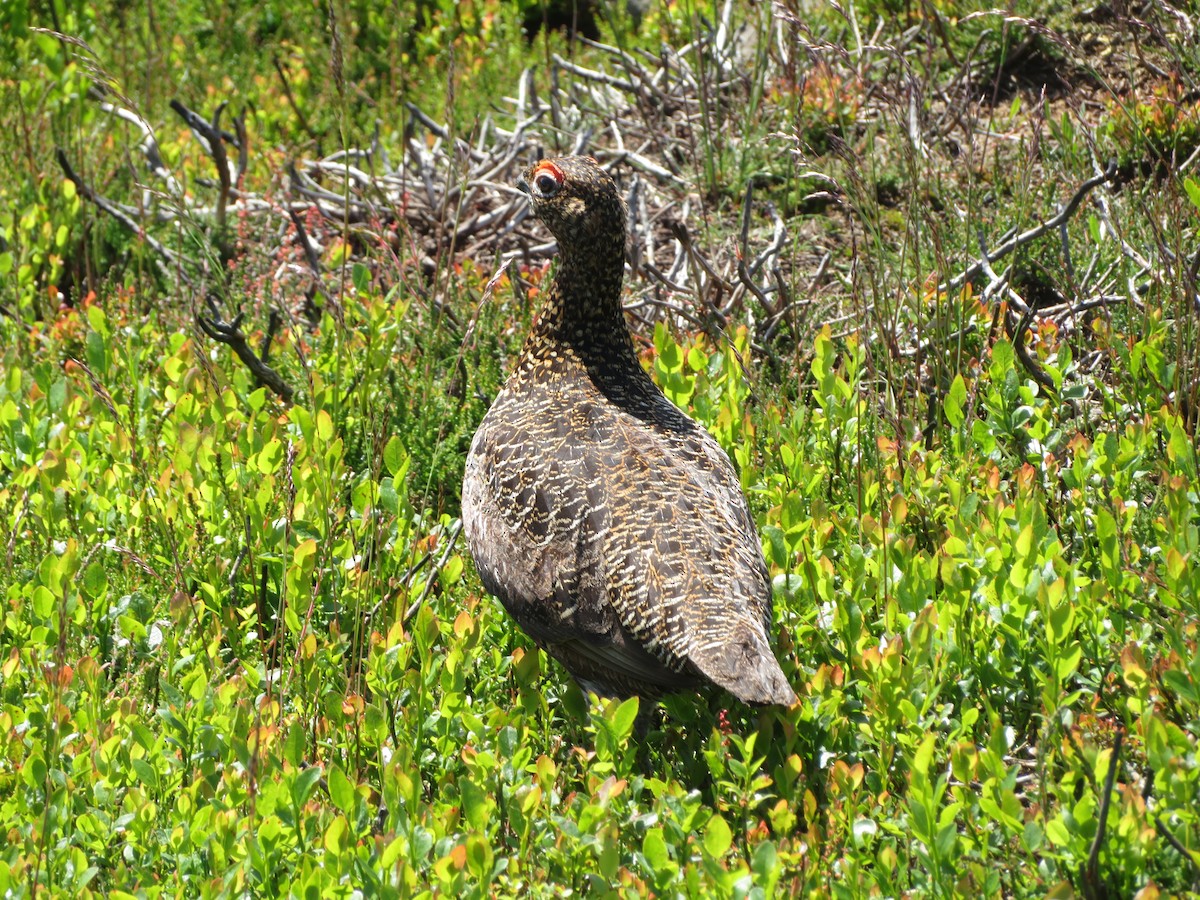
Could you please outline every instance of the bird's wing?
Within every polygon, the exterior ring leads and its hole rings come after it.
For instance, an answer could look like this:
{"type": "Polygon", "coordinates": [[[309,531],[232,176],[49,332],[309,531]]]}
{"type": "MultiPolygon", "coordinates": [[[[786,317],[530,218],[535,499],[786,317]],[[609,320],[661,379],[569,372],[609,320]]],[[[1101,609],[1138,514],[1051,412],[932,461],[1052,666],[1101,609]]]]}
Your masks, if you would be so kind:
{"type": "Polygon", "coordinates": [[[771,615],[771,591],[758,537],[735,471],[727,456],[709,434],[689,420],[687,429],[666,431],[646,429],[640,422],[627,418],[618,420],[615,455],[600,458],[610,508],[620,513],[612,517],[605,557],[621,563],[611,568],[610,597],[621,618],[645,646],[673,661],[685,659],[693,662],[710,647],[727,641],[741,627],[767,632],[771,615]]]}
{"type": "Polygon", "coordinates": [[[603,405],[574,400],[569,407],[542,410],[535,422],[507,416],[503,428],[481,428],[469,460],[463,510],[486,509],[467,533],[486,588],[500,598],[521,626],[583,680],[589,670],[613,672],[671,688],[699,671],[733,691],[745,659],[725,659],[734,645],[750,656],[765,654],[777,670],[766,636],[770,614],[770,588],[757,537],[736,476],[727,457],[711,437],[685,418],[678,429],[662,429],[603,405]]]}

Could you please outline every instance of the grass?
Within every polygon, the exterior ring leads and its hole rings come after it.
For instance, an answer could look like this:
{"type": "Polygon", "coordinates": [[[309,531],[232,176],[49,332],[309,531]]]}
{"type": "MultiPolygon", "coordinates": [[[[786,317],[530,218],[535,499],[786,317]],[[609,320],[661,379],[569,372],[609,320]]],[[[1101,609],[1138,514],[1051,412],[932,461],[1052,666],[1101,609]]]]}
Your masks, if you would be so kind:
{"type": "Polygon", "coordinates": [[[858,3],[836,8],[658,3],[636,32],[624,16],[602,24],[604,47],[519,37],[519,11],[499,2],[300,5],[281,0],[238,11],[198,5],[10,4],[0,11],[2,119],[0,226],[0,890],[18,896],[428,895],[1182,896],[1200,890],[1200,644],[1196,138],[1199,59],[1190,12],[1153,3],[1139,22],[1074,6],[858,3]],[[802,702],[790,710],[750,710],[721,695],[671,697],[645,737],[635,733],[636,703],[590,703],[483,592],[459,536],[458,493],[466,444],[518,351],[548,271],[545,238],[502,190],[535,147],[569,149],[584,130],[635,198],[630,317],[657,383],[715,434],[738,464],[775,584],[778,655],[802,702]],[[172,97],[229,129],[244,115],[248,160],[223,201],[212,154],[167,106],[172,97]],[[243,343],[295,392],[286,403],[198,325],[197,315],[227,326],[240,311],[243,343]],[[148,122],[176,186],[146,170],[140,127],[101,110],[104,99],[148,122]],[[358,181],[333,154],[365,147],[358,181]],[[1012,240],[1056,216],[1078,197],[1058,228],[1012,240]],[[119,205],[135,232],[97,205],[96,196],[119,205]]]}

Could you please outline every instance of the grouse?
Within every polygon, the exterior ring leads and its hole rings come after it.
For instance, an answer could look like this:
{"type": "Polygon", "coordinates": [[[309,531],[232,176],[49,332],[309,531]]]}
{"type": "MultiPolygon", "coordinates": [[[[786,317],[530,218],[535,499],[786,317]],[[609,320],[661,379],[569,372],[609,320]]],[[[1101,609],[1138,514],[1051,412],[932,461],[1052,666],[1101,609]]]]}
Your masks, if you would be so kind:
{"type": "Polygon", "coordinates": [[[485,589],[497,597],[522,629],[570,672],[583,688],[605,696],[659,696],[714,683],[747,703],[791,705],[796,698],[770,648],[771,590],[759,540],[731,461],[712,436],[665,398],[640,364],[621,307],[627,211],[613,179],[592,158],[568,157],[541,160],[518,182],[558,242],[559,261],[545,301],[526,340],[519,361],[478,428],[467,458],[462,497],[463,527],[485,589]]]}

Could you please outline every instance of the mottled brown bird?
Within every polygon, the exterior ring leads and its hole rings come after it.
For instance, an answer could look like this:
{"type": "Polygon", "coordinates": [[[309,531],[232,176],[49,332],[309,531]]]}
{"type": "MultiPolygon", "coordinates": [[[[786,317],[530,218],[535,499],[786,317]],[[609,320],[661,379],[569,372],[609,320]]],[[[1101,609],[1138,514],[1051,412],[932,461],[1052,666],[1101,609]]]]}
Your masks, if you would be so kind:
{"type": "Polygon", "coordinates": [[[516,366],[479,427],[468,456],[463,491],[463,526],[482,581],[524,630],[586,688],[603,695],[656,697],[712,682],[748,703],[790,705],[796,698],[770,648],[771,589],[758,538],[735,470],[715,439],[666,399],[639,363],[621,306],[626,226],[626,207],[612,178],[591,158],[542,159],[519,182],[559,244],[559,262],[547,297],[516,366]]]}

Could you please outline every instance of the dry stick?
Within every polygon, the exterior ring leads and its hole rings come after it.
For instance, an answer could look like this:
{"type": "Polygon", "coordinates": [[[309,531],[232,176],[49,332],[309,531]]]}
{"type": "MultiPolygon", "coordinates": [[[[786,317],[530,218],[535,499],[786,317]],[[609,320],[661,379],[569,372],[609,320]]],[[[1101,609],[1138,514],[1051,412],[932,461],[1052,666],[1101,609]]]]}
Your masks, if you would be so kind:
{"type": "MultiPolygon", "coordinates": [[[[652,95],[655,103],[664,106],[668,99],[654,82],[654,78],[631,56],[619,48],[585,38],[581,38],[581,43],[598,49],[616,58],[625,71],[632,76],[636,77],[641,86],[652,95]]],[[[630,85],[636,93],[637,85],[630,85]]],[[[580,77],[589,77],[579,72],[580,77]]],[[[589,73],[593,70],[583,70],[589,73]]]]}
{"type": "Polygon", "coordinates": [[[225,149],[225,142],[233,143],[237,140],[236,136],[220,130],[220,119],[227,105],[227,101],[220,103],[215,111],[211,122],[207,122],[199,115],[185,106],[178,100],[173,98],[169,105],[184,121],[193,132],[207,145],[207,149],[216,166],[219,184],[219,194],[215,217],[218,230],[224,231],[227,204],[232,186],[228,159],[225,149]]]}
{"type": "Polygon", "coordinates": [[[586,68],[569,61],[556,53],[552,55],[552,60],[555,66],[580,78],[618,89],[627,93],[636,93],[636,86],[631,82],[610,75],[604,72],[586,68]]]}
{"type": "Polygon", "coordinates": [[[104,93],[94,85],[88,91],[89,98],[100,99],[99,105],[102,110],[131,124],[141,132],[142,138],[139,147],[152,174],[163,181],[166,185],[168,195],[177,202],[183,197],[184,192],[178,182],[167,168],[162,159],[161,154],[155,135],[148,122],[138,113],[102,99],[104,93]]]}
{"type": "Polygon", "coordinates": [[[1038,313],[1047,318],[1063,317],[1072,318],[1092,309],[1115,305],[1126,302],[1125,295],[1111,294],[1100,294],[1073,305],[1063,304],[1038,309],[1038,313]]]}
{"type": "Polygon", "coordinates": [[[1186,273],[1185,284],[1188,288],[1192,296],[1193,302],[1198,312],[1200,312],[1200,284],[1198,284],[1198,276],[1200,276],[1200,249],[1193,256],[1191,260],[1186,273]]]}
{"type": "Polygon", "coordinates": [[[288,212],[297,233],[298,238],[305,252],[306,258],[312,272],[319,278],[323,274],[319,256],[307,233],[303,221],[296,210],[289,208],[288,212]]]}
{"type": "Polygon", "coordinates": [[[271,309],[268,318],[267,327],[260,342],[259,356],[264,364],[269,364],[269,356],[270,348],[283,322],[283,318],[277,309],[271,309]]]}
{"type": "Polygon", "coordinates": [[[752,277],[756,276],[762,267],[770,260],[777,257],[784,247],[787,237],[787,231],[786,224],[773,203],[767,203],[767,209],[772,218],[774,225],[771,244],[756,256],[753,262],[749,264],[748,271],[752,277]]]}
{"type": "Polygon", "coordinates": [[[239,328],[245,314],[239,313],[231,323],[220,320],[216,302],[212,297],[207,297],[207,301],[212,314],[211,318],[197,312],[196,320],[203,332],[212,339],[230,347],[242,362],[252,373],[259,384],[269,388],[286,403],[290,405],[293,401],[295,391],[277,372],[263,361],[249,345],[245,335],[239,328]]]}
{"type": "Polygon", "coordinates": [[[743,264],[747,256],[748,250],[749,231],[751,222],[754,190],[754,179],[749,179],[746,184],[740,225],[739,246],[740,251],[739,257],[743,264]]]}
{"type": "Polygon", "coordinates": [[[1032,357],[1024,340],[1025,333],[1034,313],[1032,309],[1028,309],[1021,318],[1017,326],[1013,328],[1012,321],[1016,316],[1010,310],[1005,313],[1005,328],[1008,333],[1017,357],[1031,377],[1043,388],[1048,391],[1057,391],[1053,380],[1032,357]]]}
{"type": "MultiPolygon", "coordinates": [[[[1007,307],[1004,311],[1004,328],[1013,344],[1013,349],[1025,370],[1044,389],[1050,391],[1055,390],[1054,379],[1050,378],[1030,355],[1030,350],[1025,345],[1025,332],[1033,318],[1033,308],[1020,298],[1008,283],[1009,274],[1013,266],[1003,271],[1001,275],[996,275],[988,256],[988,249],[984,245],[982,231],[979,235],[979,263],[984,273],[991,280],[981,295],[985,299],[993,293],[1002,291],[1008,295],[1009,302],[1020,309],[1022,313],[1020,324],[1013,329],[1013,313],[1007,307]]],[[[995,310],[1000,311],[998,304],[995,310]]]]}
{"type": "Polygon", "coordinates": [[[319,143],[319,136],[311,129],[303,112],[295,100],[290,84],[278,55],[273,55],[272,60],[274,67],[280,78],[283,87],[286,100],[296,116],[302,129],[314,143],[319,143]]]}
{"type": "Polygon", "coordinates": [[[210,137],[208,143],[208,148],[217,170],[218,178],[218,196],[215,214],[215,223],[219,234],[225,230],[227,206],[232,184],[222,133],[219,128],[220,118],[228,102],[224,101],[218,105],[210,125],[210,137]]]}
{"type": "Polygon", "coordinates": [[[239,193],[239,198],[245,174],[248,168],[248,137],[245,122],[247,109],[243,107],[242,112],[233,119],[238,150],[238,157],[235,187],[239,193]]]}
{"type": "Polygon", "coordinates": [[[995,293],[1003,292],[1009,299],[1010,304],[1021,310],[1023,314],[1018,326],[1014,329],[1012,322],[1013,316],[1010,309],[1005,308],[1004,321],[1006,331],[1014,348],[1015,353],[1022,365],[1041,387],[1049,391],[1055,390],[1054,382],[1031,357],[1025,344],[1024,336],[1034,314],[1034,310],[1024,302],[1009,284],[1011,266],[998,276],[991,266],[989,256],[981,229],[978,237],[980,248],[980,265],[982,272],[988,276],[989,284],[981,293],[981,298],[986,301],[995,293]]]}
{"type": "Polygon", "coordinates": [[[1200,864],[1197,860],[1196,854],[1188,849],[1167,827],[1163,821],[1161,816],[1155,816],[1155,820],[1156,829],[1159,833],[1183,858],[1187,860],[1198,873],[1200,873],[1200,864]]]}
{"type": "Polygon", "coordinates": [[[990,262],[998,260],[1047,233],[1069,220],[1088,193],[1098,186],[1111,181],[1117,174],[1116,164],[1111,162],[1105,172],[1085,181],[1059,213],[1054,217],[1039,225],[1013,237],[991,251],[986,258],[975,262],[961,273],[939,287],[940,291],[953,292],[962,288],[965,283],[978,276],[990,262]]]}
{"type": "Polygon", "coordinates": [[[407,624],[430,594],[436,581],[436,575],[445,565],[456,544],[463,527],[462,522],[460,521],[454,526],[447,542],[446,548],[431,572],[423,590],[419,597],[408,607],[401,622],[407,624]]]}
{"type": "Polygon", "coordinates": [[[1124,736],[1124,730],[1116,730],[1108,770],[1105,778],[1098,816],[1098,827],[1090,848],[1089,856],[1080,873],[1081,884],[1085,897],[1093,897],[1100,898],[1109,896],[1106,887],[1100,882],[1099,869],[1099,853],[1106,834],[1107,819],[1116,773],[1120,758],[1124,736]]]}
{"type": "Polygon", "coordinates": [[[118,221],[132,233],[143,239],[157,255],[156,263],[168,279],[175,273],[187,284],[191,286],[192,280],[180,263],[180,256],[144,231],[140,224],[124,212],[114,203],[92,189],[74,170],[62,149],[58,147],[56,157],[66,177],[86,199],[118,221]]]}
{"type": "Polygon", "coordinates": [[[604,161],[619,162],[623,161],[628,163],[631,167],[681,188],[688,188],[688,182],[673,173],[636,152],[628,149],[614,152],[608,152],[598,149],[595,154],[604,161]]]}
{"type": "Polygon", "coordinates": [[[737,264],[737,270],[740,281],[750,293],[754,295],[768,315],[768,321],[776,319],[781,315],[780,311],[767,297],[763,289],[755,284],[749,272],[744,259],[740,259],[737,264]]]}

